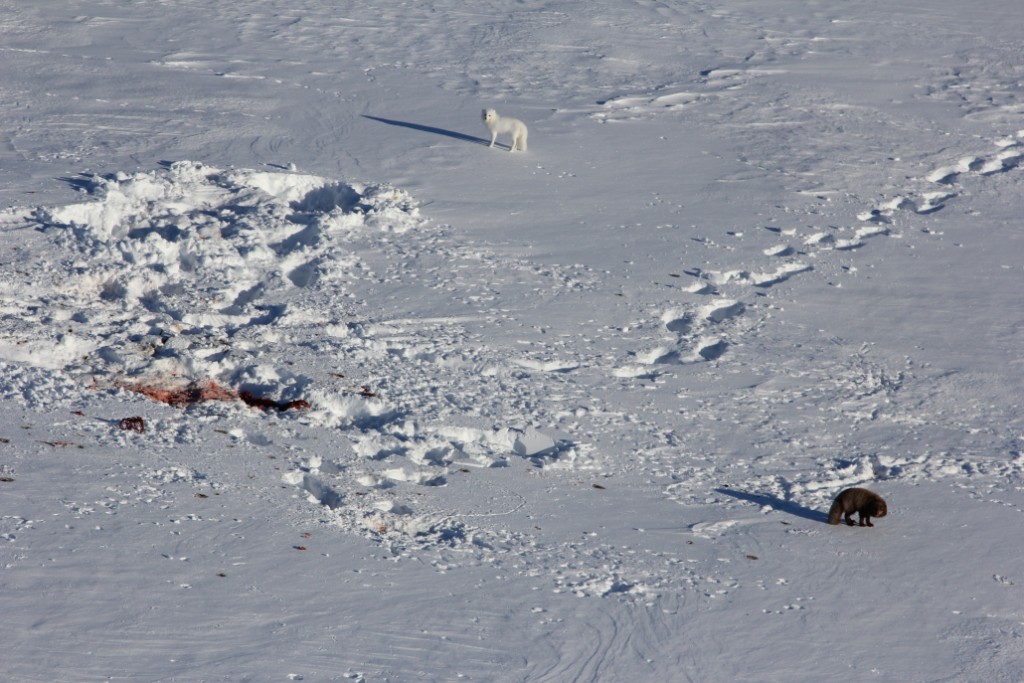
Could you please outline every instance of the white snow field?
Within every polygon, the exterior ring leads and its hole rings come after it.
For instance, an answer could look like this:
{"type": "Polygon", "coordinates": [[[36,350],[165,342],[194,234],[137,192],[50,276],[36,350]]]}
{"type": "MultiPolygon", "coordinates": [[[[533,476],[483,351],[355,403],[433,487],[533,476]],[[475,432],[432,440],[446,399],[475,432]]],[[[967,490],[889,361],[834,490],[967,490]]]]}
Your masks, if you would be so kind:
{"type": "Polygon", "coordinates": [[[1024,4],[1016,0],[934,0],[928,3],[824,0],[357,1],[277,0],[0,0],[0,629],[2,681],[716,682],[1024,682],[1024,4]],[[887,498],[889,514],[869,529],[824,523],[832,498],[846,486],[866,486],[887,498]],[[507,136],[492,149],[479,113],[489,106],[530,126],[529,152],[507,154],[507,136]]]}

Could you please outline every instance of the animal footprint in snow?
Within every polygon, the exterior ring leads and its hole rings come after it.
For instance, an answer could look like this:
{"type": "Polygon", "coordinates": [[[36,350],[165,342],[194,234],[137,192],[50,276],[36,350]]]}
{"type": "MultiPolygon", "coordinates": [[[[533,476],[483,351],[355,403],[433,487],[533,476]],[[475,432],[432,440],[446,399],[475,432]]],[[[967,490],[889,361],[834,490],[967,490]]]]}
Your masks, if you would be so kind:
{"type": "Polygon", "coordinates": [[[927,181],[939,184],[952,184],[960,174],[966,173],[981,168],[984,162],[977,157],[969,156],[961,159],[954,165],[939,167],[926,176],[927,181]]]}
{"type": "MultiPolygon", "coordinates": [[[[679,351],[664,346],[660,346],[645,352],[637,353],[635,358],[640,362],[647,365],[676,364],[682,362],[679,351]]],[[[638,375],[624,375],[620,374],[617,376],[640,376],[638,375]]]]}
{"type": "Polygon", "coordinates": [[[978,170],[979,175],[989,175],[1010,170],[1020,164],[1024,154],[1019,148],[1013,148],[1002,151],[996,154],[994,158],[984,163],[978,170]]]}
{"type": "Polygon", "coordinates": [[[835,241],[835,237],[831,234],[827,232],[818,232],[807,236],[804,240],[804,244],[808,246],[817,246],[828,247],[834,245],[835,241]]]}
{"type": "Polygon", "coordinates": [[[886,235],[890,234],[888,228],[881,226],[869,226],[856,230],[853,237],[848,239],[842,239],[835,242],[834,248],[839,251],[856,249],[864,246],[864,239],[881,235],[886,235]]]}
{"type": "MultiPolygon", "coordinates": [[[[680,365],[718,360],[723,356],[728,348],[728,341],[715,337],[705,337],[698,340],[692,351],[686,350],[681,346],[679,348],[657,347],[649,351],[636,354],[637,361],[646,365],[680,365]]],[[[615,376],[633,378],[637,377],[652,378],[650,371],[632,366],[618,369],[614,372],[615,376]]]]}
{"type": "Polygon", "coordinates": [[[745,311],[745,306],[742,302],[726,299],[722,299],[703,307],[702,311],[704,318],[714,323],[720,323],[728,319],[741,315],[745,311]]]}
{"type": "Polygon", "coordinates": [[[661,317],[661,321],[665,325],[666,329],[677,334],[682,335],[689,333],[693,325],[693,316],[689,312],[672,309],[664,313],[661,317]]]}
{"type": "Polygon", "coordinates": [[[764,255],[782,257],[791,255],[794,251],[790,245],[786,244],[780,244],[763,250],[764,255]]]}
{"type": "Polygon", "coordinates": [[[699,294],[701,295],[714,293],[714,288],[711,282],[705,279],[699,279],[692,283],[684,289],[691,294],[699,294]]]}
{"type": "Polygon", "coordinates": [[[933,213],[943,208],[945,201],[956,196],[955,193],[941,191],[924,193],[920,200],[914,200],[906,197],[900,196],[881,204],[872,210],[860,213],[857,217],[860,221],[879,223],[891,223],[894,213],[899,210],[908,210],[921,215],[933,213]]]}
{"type": "Polygon", "coordinates": [[[1024,131],[1019,131],[1016,136],[996,141],[996,145],[1002,149],[990,158],[964,157],[954,165],[939,167],[924,177],[931,182],[941,184],[953,184],[959,175],[970,172],[975,172],[982,176],[1008,171],[1020,165],[1024,159],[1024,151],[1018,138],[1024,138],[1024,131]]]}
{"type": "Polygon", "coordinates": [[[923,194],[923,201],[912,209],[917,213],[923,215],[935,212],[943,208],[946,200],[954,198],[957,194],[946,192],[931,192],[923,194]]]}
{"type": "Polygon", "coordinates": [[[706,361],[713,361],[718,359],[725,354],[728,347],[728,343],[720,339],[708,339],[701,342],[698,346],[697,354],[706,361]]]}

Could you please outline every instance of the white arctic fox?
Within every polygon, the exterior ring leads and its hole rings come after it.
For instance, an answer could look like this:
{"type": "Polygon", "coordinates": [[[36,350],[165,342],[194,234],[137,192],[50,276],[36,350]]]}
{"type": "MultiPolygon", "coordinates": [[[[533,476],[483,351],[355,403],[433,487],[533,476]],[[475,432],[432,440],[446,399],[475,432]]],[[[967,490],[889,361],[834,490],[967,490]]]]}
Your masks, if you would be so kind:
{"type": "Polygon", "coordinates": [[[522,121],[514,118],[501,116],[493,109],[483,109],[482,119],[491,133],[491,141],[489,147],[493,147],[498,133],[511,133],[512,137],[511,151],[519,150],[525,152],[527,148],[528,129],[522,121]]]}

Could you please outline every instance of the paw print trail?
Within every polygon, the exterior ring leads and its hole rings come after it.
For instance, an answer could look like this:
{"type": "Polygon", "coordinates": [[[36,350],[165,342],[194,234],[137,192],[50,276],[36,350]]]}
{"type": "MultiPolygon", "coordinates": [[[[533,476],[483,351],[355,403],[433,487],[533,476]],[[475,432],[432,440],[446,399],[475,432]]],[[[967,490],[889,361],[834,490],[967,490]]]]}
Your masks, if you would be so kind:
{"type": "MultiPolygon", "coordinates": [[[[758,324],[740,319],[766,309],[763,301],[771,301],[771,289],[795,277],[817,270],[832,272],[837,270],[838,255],[861,250],[874,238],[887,237],[906,238],[916,216],[928,216],[940,211],[958,196],[958,182],[968,174],[980,178],[1017,169],[1024,157],[1024,130],[1015,135],[997,140],[996,151],[987,155],[966,157],[951,165],[941,166],[919,179],[946,187],[940,191],[906,192],[870,208],[855,212],[860,225],[854,223],[843,226],[840,219],[826,229],[769,227],[765,229],[787,240],[762,249],[764,256],[783,261],[778,265],[765,264],[752,268],[745,263],[708,270],[695,267],[685,271],[693,280],[679,288],[685,295],[685,303],[668,308],[658,316],[665,331],[674,337],[670,342],[632,352],[632,362],[616,367],[615,375],[621,377],[643,377],[650,372],[642,367],[721,361],[726,354],[729,346],[758,324]],[[730,295],[710,303],[702,303],[703,298],[730,295]]],[[[820,216],[816,222],[828,222],[829,205],[807,210],[820,216]]]]}

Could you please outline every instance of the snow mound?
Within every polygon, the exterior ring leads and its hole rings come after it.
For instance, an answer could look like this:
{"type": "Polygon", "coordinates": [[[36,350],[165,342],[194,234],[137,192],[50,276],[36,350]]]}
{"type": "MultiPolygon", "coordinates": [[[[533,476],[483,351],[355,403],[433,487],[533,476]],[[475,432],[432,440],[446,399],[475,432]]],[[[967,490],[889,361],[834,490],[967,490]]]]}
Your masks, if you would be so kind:
{"type": "MultiPolygon", "coordinates": [[[[245,367],[241,356],[255,356],[284,329],[321,322],[320,317],[296,305],[288,296],[302,289],[323,294],[336,303],[344,302],[346,278],[358,276],[361,265],[346,244],[353,235],[368,231],[403,233],[423,224],[413,199],[403,192],[387,186],[340,183],[311,175],[220,169],[182,160],[161,171],[88,177],[76,182],[91,199],[71,206],[36,210],[33,222],[62,246],[66,256],[58,263],[40,263],[29,270],[30,278],[4,282],[5,299],[23,312],[17,343],[0,342],[0,359],[65,372],[109,385],[136,384],[138,379],[200,381],[239,373],[259,376],[260,370],[245,367]],[[47,321],[60,319],[66,331],[54,337],[47,321]]],[[[277,377],[276,382],[296,383],[297,379],[277,377]]]]}

